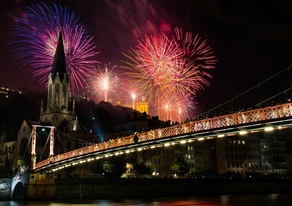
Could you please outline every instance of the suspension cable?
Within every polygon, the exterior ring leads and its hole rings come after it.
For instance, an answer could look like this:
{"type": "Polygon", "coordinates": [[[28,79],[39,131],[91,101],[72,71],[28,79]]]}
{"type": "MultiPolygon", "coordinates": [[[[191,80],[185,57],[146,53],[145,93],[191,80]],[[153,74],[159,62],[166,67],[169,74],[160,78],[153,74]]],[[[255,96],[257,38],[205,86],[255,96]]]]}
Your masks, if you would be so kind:
{"type": "Polygon", "coordinates": [[[273,99],[278,96],[282,94],[287,92],[288,91],[292,89],[292,87],[291,87],[287,89],[286,89],[271,97],[255,105],[255,106],[259,106],[264,103],[270,101],[272,99],[273,99]]]}
{"type": "Polygon", "coordinates": [[[28,143],[27,144],[27,145],[22,158],[24,159],[25,156],[28,149],[28,147],[30,144],[32,136],[32,132],[31,132],[28,143]]]}
{"type": "MultiPolygon", "coordinates": [[[[290,69],[292,65],[290,65],[284,69],[280,71],[268,78],[256,85],[247,90],[236,96],[220,104],[219,105],[212,108],[207,111],[195,116],[195,118],[202,116],[206,114],[208,114],[212,111],[219,108],[224,105],[230,102],[247,93],[258,87],[258,86],[263,84],[275,77],[281,73],[285,71],[290,69]]],[[[264,100],[266,101],[262,101],[261,103],[268,101],[268,100],[264,100]]],[[[259,103],[257,104],[255,105],[258,106],[261,104],[259,103]]],[[[287,91],[291,89],[291,87],[287,89],[287,91]]],[[[281,94],[283,92],[282,90],[281,94]]],[[[268,99],[270,100],[271,98],[268,99]]],[[[275,96],[277,96],[276,94],[275,96]]]]}
{"type": "Polygon", "coordinates": [[[42,155],[43,157],[44,152],[49,141],[51,135],[49,134],[48,136],[44,147],[40,157],[40,160],[42,160],[42,155]]]}
{"type": "Polygon", "coordinates": [[[64,145],[62,140],[58,132],[60,132],[58,130],[56,131],[59,141],[61,142],[61,146],[62,145],[65,152],[67,151],[67,149],[64,145]]]}
{"type": "Polygon", "coordinates": [[[91,142],[79,139],[64,133],[65,132],[61,132],[61,131],[56,129],[57,131],[66,136],[70,138],[79,142],[81,142],[89,144],[93,144],[95,143],[91,142]]]}

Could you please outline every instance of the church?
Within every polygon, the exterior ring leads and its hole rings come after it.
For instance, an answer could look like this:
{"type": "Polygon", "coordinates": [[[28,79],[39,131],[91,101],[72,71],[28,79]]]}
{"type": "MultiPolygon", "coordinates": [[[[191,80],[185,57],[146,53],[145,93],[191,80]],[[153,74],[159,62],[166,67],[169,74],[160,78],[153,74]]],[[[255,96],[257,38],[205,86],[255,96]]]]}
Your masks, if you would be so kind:
{"type": "Polygon", "coordinates": [[[33,127],[36,128],[36,152],[37,162],[49,157],[49,148],[48,144],[51,128],[53,128],[55,141],[54,142],[54,153],[56,154],[75,149],[91,144],[91,135],[89,131],[79,123],[75,111],[75,99],[71,96],[70,79],[67,71],[65,54],[62,36],[62,31],[60,33],[51,71],[48,77],[47,92],[47,97],[45,101],[41,100],[40,113],[39,120],[30,120],[24,119],[21,124],[16,136],[16,139],[3,143],[3,153],[1,159],[9,162],[11,168],[15,169],[20,165],[29,164],[31,149],[33,127]]]}

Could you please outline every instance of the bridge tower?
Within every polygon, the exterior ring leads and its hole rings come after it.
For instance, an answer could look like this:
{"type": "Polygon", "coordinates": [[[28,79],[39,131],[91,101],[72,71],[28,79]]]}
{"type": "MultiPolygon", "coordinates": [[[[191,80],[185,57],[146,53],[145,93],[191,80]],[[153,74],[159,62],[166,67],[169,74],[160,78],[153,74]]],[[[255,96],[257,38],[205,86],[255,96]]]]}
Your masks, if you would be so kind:
{"type": "Polygon", "coordinates": [[[50,128],[49,141],[49,157],[50,159],[53,155],[54,157],[54,126],[48,126],[36,125],[32,125],[31,145],[31,160],[30,169],[33,170],[35,168],[37,156],[36,153],[36,142],[37,130],[36,132],[37,127],[43,127],[41,128],[48,127],[50,128]]]}
{"type": "Polygon", "coordinates": [[[31,143],[31,162],[30,166],[32,170],[33,169],[35,168],[36,160],[36,150],[35,152],[36,146],[36,125],[33,125],[32,128],[31,143]]]}

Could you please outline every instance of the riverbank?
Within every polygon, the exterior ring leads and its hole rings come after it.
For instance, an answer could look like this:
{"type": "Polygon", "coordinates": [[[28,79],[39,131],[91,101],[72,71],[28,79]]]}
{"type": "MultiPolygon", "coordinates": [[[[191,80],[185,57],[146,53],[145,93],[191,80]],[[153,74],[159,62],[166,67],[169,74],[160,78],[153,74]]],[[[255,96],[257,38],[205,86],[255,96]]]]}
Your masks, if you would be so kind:
{"type": "Polygon", "coordinates": [[[265,179],[137,179],[87,179],[56,179],[54,184],[28,184],[25,188],[25,196],[26,200],[62,199],[89,199],[112,198],[138,198],[161,197],[174,197],[206,195],[257,194],[271,194],[275,193],[280,194],[292,194],[292,179],[273,179],[269,180],[265,179]]]}

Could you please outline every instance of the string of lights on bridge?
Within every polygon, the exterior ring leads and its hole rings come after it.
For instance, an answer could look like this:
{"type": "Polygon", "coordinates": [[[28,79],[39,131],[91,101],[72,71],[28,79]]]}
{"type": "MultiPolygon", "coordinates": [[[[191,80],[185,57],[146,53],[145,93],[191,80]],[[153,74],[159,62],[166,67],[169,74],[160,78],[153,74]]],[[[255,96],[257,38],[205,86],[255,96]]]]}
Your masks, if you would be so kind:
{"type": "Polygon", "coordinates": [[[43,161],[36,163],[34,169],[38,171],[44,170],[50,172],[54,172],[63,168],[111,156],[125,154],[146,149],[151,149],[162,146],[167,147],[178,143],[183,144],[197,140],[198,141],[237,135],[244,135],[248,133],[253,133],[263,131],[271,131],[275,129],[282,129],[290,127],[292,124],[292,102],[278,105],[252,110],[235,113],[201,120],[193,121],[168,127],[135,134],[129,136],[111,140],[104,142],[88,146],[68,152],[54,156],[53,155],[43,161]]]}

